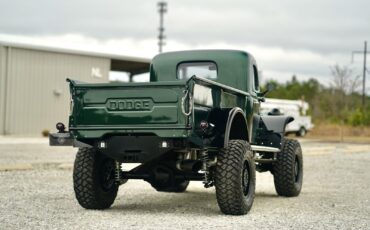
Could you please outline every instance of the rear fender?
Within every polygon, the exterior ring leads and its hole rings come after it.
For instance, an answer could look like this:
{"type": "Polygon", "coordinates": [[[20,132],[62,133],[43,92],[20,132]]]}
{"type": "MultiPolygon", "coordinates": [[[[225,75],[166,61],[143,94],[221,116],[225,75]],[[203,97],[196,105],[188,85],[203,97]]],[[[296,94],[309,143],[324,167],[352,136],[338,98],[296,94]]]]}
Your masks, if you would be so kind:
{"type": "Polygon", "coordinates": [[[225,149],[228,145],[229,140],[238,139],[244,140],[246,141],[250,141],[248,133],[248,125],[245,114],[241,108],[236,107],[232,109],[231,109],[229,113],[228,119],[226,123],[224,142],[224,147],[225,149]]]}

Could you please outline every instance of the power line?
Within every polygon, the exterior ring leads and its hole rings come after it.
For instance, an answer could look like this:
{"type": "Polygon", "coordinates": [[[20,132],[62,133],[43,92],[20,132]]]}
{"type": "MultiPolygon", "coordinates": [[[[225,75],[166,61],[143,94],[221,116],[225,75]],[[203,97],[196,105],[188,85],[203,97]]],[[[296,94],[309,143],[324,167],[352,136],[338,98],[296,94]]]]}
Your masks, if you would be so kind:
{"type": "Polygon", "coordinates": [[[160,21],[159,34],[158,39],[159,53],[163,52],[162,51],[162,48],[165,44],[164,40],[165,38],[164,33],[163,18],[164,13],[168,12],[167,11],[167,3],[165,2],[158,2],[158,7],[159,7],[158,11],[160,15],[160,21]]]}
{"type": "Polygon", "coordinates": [[[362,96],[362,108],[364,112],[365,110],[365,101],[366,95],[365,91],[366,79],[366,74],[368,71],[366,66],[367,64],[366,62],[367,54],[370,54],[370,52],[367,52],[367,41],[365,41],[364,44],[364,50],[362,51],[352,51],[352,61],[353,63],[354,55],[357,54],[363,54],[363,79],[362,96]]]}

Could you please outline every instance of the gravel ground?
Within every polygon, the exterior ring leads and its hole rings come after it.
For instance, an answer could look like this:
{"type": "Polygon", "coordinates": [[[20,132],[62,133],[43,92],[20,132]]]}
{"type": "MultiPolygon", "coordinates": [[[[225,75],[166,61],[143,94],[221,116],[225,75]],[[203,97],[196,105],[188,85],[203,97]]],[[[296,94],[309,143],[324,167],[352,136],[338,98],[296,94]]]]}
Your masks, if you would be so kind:
{"type": "Polygon", "coordinates": [[[328,143],[302,140],[304,155],[304,183],[301,196],[293,198],[278,197],[274,189],[272,176],[268,173],[257,174],[257,185],[255,201],[251,212],[244,216],[226,216],[220,213],[215,197],[215,189],[204,189],[200,182],[192,182],[185,193],[175,194],[157,192],[148,184],[142,181],[130,181],[121,187],[116,200],[111,209],[103,211],[85,210],[78,205],[73,193],[71,168],[67,167],[62,170],[54,166],[61,163],[72,165],[75,149],[67,147],[54,148],[48,147],[45,141],[37,142],[0,140],[0,165],[7,166],[29,164],[36,167],[26,170],[0,171],[0,205],[0,229],[143,229],[209,229],[213,228],[232,229],[355,229],[370,229],[370,175],[366,170],[370,165],[370,145],[328,143]]]}

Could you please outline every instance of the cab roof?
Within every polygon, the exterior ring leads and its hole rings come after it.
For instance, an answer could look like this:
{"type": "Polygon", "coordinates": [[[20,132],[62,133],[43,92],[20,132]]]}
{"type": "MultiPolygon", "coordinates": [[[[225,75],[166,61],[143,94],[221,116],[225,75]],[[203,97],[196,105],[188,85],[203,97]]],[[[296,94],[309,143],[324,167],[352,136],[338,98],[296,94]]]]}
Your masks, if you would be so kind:
{"type": "Polygon", "coordinates": [[[163,53],[154,57],[151,63],[150,70],[150,81],[173,81],[177,80],[177,68],[179,64],[189,62],[214,62],[217,67],[217,79],[211,79],[217,82],[245,91],[250,86],[247,86],[248,82],[247,80],[250,72],[250,63],[255,60],[252,55],[244,51],[236,50],[193,50],[189,51],[183,51],[163,53]]]}

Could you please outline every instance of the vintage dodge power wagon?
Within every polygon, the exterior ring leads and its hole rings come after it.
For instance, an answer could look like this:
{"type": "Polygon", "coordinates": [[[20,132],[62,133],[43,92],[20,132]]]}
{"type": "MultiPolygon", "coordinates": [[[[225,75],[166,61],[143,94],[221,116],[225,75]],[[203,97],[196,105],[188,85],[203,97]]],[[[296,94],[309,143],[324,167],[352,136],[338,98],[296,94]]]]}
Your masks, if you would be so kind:
{"type": "Polygon", "coordinates": [[[153,58],[150,68],[150,82],[140,83],[111,83],[89,84],[66,79],[70,83],[71,101],[71,111],[69,119],[68,131],[63,123],[56,124],[59,132],[50,134],[50,145],[72,145],[79,148],[74,164],[73,179],[75,195],[80,205],[87,209],[106,209],[112,205],[116,197],[119,186],[131,179],[143,179],[159,192],[184,192],[191,181],[202,181],[206,188],[215,186],[217,203],[223,213],[234,215],[246,214],[251,208],[254,200],[256,183],[256,171],[263,172],[269,171],[273,174],[276,192],[282,196],[298,196],[301,190],[303,177],[303,163],[301,147],[298,141],[284,138],[284,127],[294,119],[287,116],[261,116],[259,112],[260,105],[269,89],[263,92],[260,89],[257,65],[252,55],[243,51],[223,50],[198,50],[163,53],[153,58]],[[121,166],[127,163],[138,163],[138,167],[124,171],[121,166]]]}

